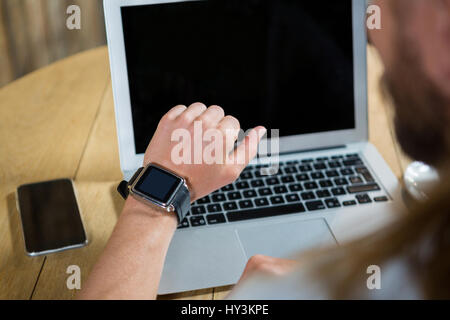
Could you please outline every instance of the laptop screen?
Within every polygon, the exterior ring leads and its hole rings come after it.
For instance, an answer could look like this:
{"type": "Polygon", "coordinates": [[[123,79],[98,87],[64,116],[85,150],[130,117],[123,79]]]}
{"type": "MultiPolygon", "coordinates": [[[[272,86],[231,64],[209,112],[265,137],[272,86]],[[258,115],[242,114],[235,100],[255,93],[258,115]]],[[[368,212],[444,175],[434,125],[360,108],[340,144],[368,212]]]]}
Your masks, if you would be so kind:
{"type": "Polygon", "coordinates": [[[180,104],[188,105],[194,102],[219,105],[224,108],[225,112],[238,118],[244,130],[263,124],[267,129],[279,129],[280,136],[284,136],[342,130],[355,128],[354,76],[353,69],[352,0],[339,1],[257,0],[215,0],[209,1],[194,1],[126,7],[121,7],[126,54],[136,152],[144,153],[160,119],[171,107],[180,104]]]}

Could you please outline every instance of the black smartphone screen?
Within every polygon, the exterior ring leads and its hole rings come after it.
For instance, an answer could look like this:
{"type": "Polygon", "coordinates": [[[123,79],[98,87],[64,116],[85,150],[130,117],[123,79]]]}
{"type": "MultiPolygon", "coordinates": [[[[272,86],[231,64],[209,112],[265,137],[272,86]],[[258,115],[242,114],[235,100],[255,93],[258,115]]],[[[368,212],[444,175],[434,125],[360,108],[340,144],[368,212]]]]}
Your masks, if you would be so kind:
{"type": "Polygon", "coordinates": [[[68,179],[62,179],[46,182],[42,182],[20,186],[17,191],[18,195],[18,202],[23,228],[26,250],[28,254],[33,255],[81,246],[85,244],[87,240],[75,194],[73,187],[72,181],[68,179]]]}

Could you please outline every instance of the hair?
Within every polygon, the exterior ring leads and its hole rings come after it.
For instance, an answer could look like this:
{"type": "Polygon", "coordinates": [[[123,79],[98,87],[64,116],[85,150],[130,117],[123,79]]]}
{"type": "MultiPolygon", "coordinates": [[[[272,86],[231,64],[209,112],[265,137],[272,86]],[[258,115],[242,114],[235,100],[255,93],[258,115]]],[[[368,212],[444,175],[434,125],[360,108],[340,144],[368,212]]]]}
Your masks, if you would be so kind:
{"type": "MultiPolygon", "coordinates": [[[[368,266],[373,265],[383,266],[399,257],[407,264],[410,277],[421,292],[422,297],[432,299],[450,299],[450,158],[447,152],[450,148],[448,119],[445,115],[445,110],[450,110],[450,101],[435,88],[420,66],[420,59],[411,40],[398,30],[397,36],[398,66],[389,72],[385,83],[397,108],[397,125],[404,128],[397,128],[397,135],[402,134],[410,153],[422,153],[422,159],[436,160],[440,170],[440,182],[431,193],[429,200],[421,203],[415,203],[412,209],[400,212],[393,222],[376,233],[338,247],[309,253],[316,277],[322,281],[334,298],[359,298],[360,289],[364,288],[368,276],[366,272],[368,266]],[[408,129],[415,131],[408,136],[408,129]],[[417,146],[411,146],[416,142],[417,146]]],[[[397,21],[407,22],[401,4],[406,2],[397,0],[392,2],[392,8],[397,21]]]]}
{"type": "MultiPolygon", "coordinates": [[[[360,298],[361,288],[365,288],[367,277],[366,269],[371,265],[384,266],[395,258],[401,258],[407,264],[410,277],[421,291],[422,297],[430,299],[450,299],[450,179],[443,179],[442,183],[437,187],[432,198],[423,203],[417,204],[411,211],[400,213],[395,221],[379,231],[356,241],[352,241],[337,248],[332,248],[309,253],[314,269],[313,273],[328,289],[331,297],[341,299],[348,299],[360,298]]],[[[445,174],[441,178],[450,178],[450,174],[445,174]]]]}

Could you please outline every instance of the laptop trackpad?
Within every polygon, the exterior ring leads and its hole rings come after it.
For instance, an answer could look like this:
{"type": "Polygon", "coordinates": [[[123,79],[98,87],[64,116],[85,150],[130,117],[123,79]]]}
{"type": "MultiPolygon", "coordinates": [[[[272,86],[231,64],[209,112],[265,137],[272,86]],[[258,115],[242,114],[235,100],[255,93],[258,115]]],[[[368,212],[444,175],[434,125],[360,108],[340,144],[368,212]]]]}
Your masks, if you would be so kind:
{"type": "Polygon", "coordinates": [[[159,288],[159,294],[163,294],[191,290],[194,288],[207,288],[228,285],[235,283],[239,279],[246,262],[245,255],[242,250],[237,236],[232,228],[211,228],[198,230],[193,229],[188,232],[176,232],[169,249],[165,262],[163,274],[159,288]]]}
{"type": "Polygon", "coordinates": [[[336,242],[325,220],[326,219],[316,219],[312,220],[295,221],[275,223],[258,226],[238,227],[237,232],[247,258],[257,254],[261,254],[276,257],[286,257],[299,252],[317,247],[322,247],[328,245],[335,245],[336,242]]]}

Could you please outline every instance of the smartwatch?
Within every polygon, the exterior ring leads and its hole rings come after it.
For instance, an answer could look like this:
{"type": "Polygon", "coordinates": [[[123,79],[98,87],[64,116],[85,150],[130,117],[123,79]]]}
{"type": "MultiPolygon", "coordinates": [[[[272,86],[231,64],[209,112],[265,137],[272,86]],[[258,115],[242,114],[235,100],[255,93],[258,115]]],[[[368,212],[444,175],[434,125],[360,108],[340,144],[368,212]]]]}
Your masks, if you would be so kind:
{"type": "Polygon", "coordinates": [[[181,223],[187,215],[190,209],[190,193],[185,179],[168,170],[154,164],[150,164],[145,167],[139,168],[129,181],[122,181],[119,185],[117,189],[125,200],[130,194],[136,198],[144,200],[144,202],[150,203],[164,209],[168,212],[175,212],[178,217],[178,222],[181,223]]]}

